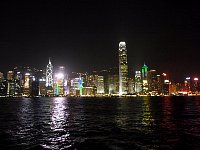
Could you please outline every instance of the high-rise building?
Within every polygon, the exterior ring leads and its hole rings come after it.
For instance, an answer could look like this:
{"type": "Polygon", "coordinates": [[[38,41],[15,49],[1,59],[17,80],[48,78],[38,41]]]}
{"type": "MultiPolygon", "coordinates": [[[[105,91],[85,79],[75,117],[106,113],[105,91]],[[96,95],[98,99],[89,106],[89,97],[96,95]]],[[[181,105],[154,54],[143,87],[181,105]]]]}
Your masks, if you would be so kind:
{"type": "Polygon", "coordinates": [[[127,94],[128,90],[128,72],[127,57],[126,43],[124,42],[120,42],[119,45],[119,95],[127,94]]]}
{"type": "Polygon", "coordinates": [[[135,91],[138,95],[139,94],[142,92],[142,80],[141,71],[135,71],[135,91]]]}
{"type": "Polygon", "coordinates": [[[129,78],[128,81],[128,92],[129,94],[133,94],[135,90],[134,89],[135,85],[134,87],[134,80],[131,78],[129,78]]]}
{"type": "Polygon", "coordinates": [[[191,78],[190,77],[186,77],[185,82],[184,80],[183,90],[184,92],[191,93],[191,78]]]}
{"type": "Polygon", "coordinates": [[[14,76],[15,80],[15,96],[21,97],[23,94],[23,84],[24,82],[23,77],[23,73],[19,71],[15,71],[15,78],[14,76]]]}
{"type": "Polygon", "coordinates": [[[0,72],[0,82],[2,82],[4,80],[4,76],[2,72],[0,72]]]}
{"type": "Polygon", "coordinates": [[[147,94],[148,89],[148,85],[147,78],[148,68],[146,64],[145,63],[141,69],[142,75],[142,90],[143,94],[147,94]]]}
{"type": "Polygon", "coordinates": [[[41,77],[39,80],[39,95],[41,96],[45,96],[46,94],[46,81],[44,77],[41,77]]]}
{"type": "Polygon", "coordinates": [[[25,76],[24,80],[23,93],[24,96],[30,96],[31,92],[31,86],[30,73],[26,73],[25,76]]]}
{"type": "Polygon", "coordinates": [[[104,77],[103,76],[95,75],[95,80],[96,78],[95,82],[96,80],[97,94],[104,94],[104,77]]]}
{"type": "Polygon", "coordinates": [[[6,87],[7,83],[6,85],[6,80],[4,80],[4,76],[2,72],[0,72],[0,96],[5,96],[7,93],[6,89],[7,91],[6,87]]]}
{"type": "Polygon", "coordinates": [[[158,83],[157,79],[160,77],[156,75],[158,74],[157,73],[156,70],[151,70],[149,71],[148,72],[148,77],[147,75],[148,84],[148,88],[149,92],[157,93],[156,92],[158,91],[158,87],[157,84],[158,86],[157,81],[158,83]]]}
{"type": "Polygon", "coordinates": [[[64,85],[66,76],[65,71],[65,67],[63,66],[59,66],[55,73],[54,79],[55,83],[54,82],[55,86],[54,85],[55,89],[54,88],[55,92],[55,95],[58,96],[64,96],[65,92],[65,90],[64,85]]]}
{"type": "Polygon", "coordinates": [[[8,87],[7,80],[5,79],[1,81],[0,84],[0,96],[6,96],[7,94],[7,85],[8,87]]]}
{"type": "Polygon", "coordinates": [[[49,63],[46,68],[46,86],[47,90],[46,91],[48,96],[52,96],[53,94],[53,64],[52,66],[51,62],[49,58],[49,63]]]}
{"type": "Polygon", "coordinates": [[[31,76],[30,80],[31,78],[31,96],[34,97],[39,96],[39,80],[37,76],[31,76]]]}
{"type": "Polygon", "coordinates": [[[79,84],[80,78],[76,77],[78,78],[75,78],[71,79],[70,87],[71,85],[70,91],[70,95],[73,96],[80,96],[80,82],[79,84]]]}
{"type": "Polygon", "coordinates": [[[7,95],[10,96],[14,96],[15,94],[15,85],[14,76],[14,72],[12,71],[8,71],[7,76],[7,95]]]}
{"type": "Polygon", "coordinates": [[[99,75],[102,76],[103,76],[104,84],[103,82],[104,86],[104,94],[108,94],[109,92],[109,88],[108,79],[109,71],[107,70],[103,70],[101,71],[100,71],[99,75]]]}
{"type": "Polygon", "coordinates": [[[113,95],[118,94],[119,90],[119,75],[109,75],[108,78],[109,92],[110,95],[112,95],[115,94],[113,95]]]}
{"type": "Polygon", "coordinates": [[[170,81],[166,79],[165,81],[164,79],[163,89],[162,94],[167,95],[171,94],[170,93],[170,81]]]}
{"type": "Polygon", "coordinates": [[[199,78],[195,77],[194,77],[192,81],[192,86],[191,87],[193,95],[194,94],[198,94],[199,90],[200,92],[200,87],[199,78]]]}
{"type": "Polygon", "coordinates": [[[13,75],[14,75],[13,71],[8,71],[7,76],[7,80],[12,80],[13,79],[13,75]]]}

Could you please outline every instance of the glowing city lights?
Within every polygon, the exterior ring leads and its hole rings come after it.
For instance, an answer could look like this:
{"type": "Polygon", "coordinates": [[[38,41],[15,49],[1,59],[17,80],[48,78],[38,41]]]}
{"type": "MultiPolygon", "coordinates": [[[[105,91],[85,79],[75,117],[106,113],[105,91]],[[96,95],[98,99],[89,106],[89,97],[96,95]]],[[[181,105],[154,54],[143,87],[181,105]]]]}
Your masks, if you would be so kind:
{"type": "Polygon", "coordinates": [[[165,73],[161,74],[164,76],[167,76],[167,74],[165,73]]]}
{"type": "Polygon", "coordinates": [[[64,74],[62,73],[58,73],[54,76],[58,79],[64,79],[64,74]]]}
{"type": "Polygon", "coordinates": [[[19,69],[15,66],[14,70],[8,70],[6,78],[0,71],[0,96],[24,96],[28,97],[41,96],[45,96],[49,97],[56,96],[82,96],[80,97],[88,96],[118,96],[122,97],[133,96],[153,96],[188,95],[200,95],[200,89],[199,76],[196,74],[193,76],[189,74],[179,84],[168,78],[172,75],[155,70],[151,69],[145,64],[139,68],[133,68],[132,74],[128,75],[128,70],[127,51],[125,42],[120,42],[118,52],[119,66],[115,68],[115,70],[111,68],[107,70],[95,71],[91,73],[83,72],[71,72],[71,74],[67,74],[67,71],[65,70],[65,66],[57,66],[53,69],[52,63],[49,58],[49,61],[46,70],[29,67],[23,67],[23,69],[19,69]]]}
{"type": "Polygon", "coordinates": [[[127,94],[127,85],[128,79],[127,81],[128,75],[128,71],[127,60],[127,56],[126,43],[124,42],[120,42],[119,45],[119,95],[127,94]]]}

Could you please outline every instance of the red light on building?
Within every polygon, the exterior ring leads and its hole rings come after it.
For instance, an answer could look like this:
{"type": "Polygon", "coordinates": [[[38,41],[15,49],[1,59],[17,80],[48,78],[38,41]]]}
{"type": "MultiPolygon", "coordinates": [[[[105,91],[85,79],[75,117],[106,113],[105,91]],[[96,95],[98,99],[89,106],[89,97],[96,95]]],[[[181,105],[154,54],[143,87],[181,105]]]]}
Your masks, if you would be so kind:
{"type": "Polygon", "coordinates": [[[162,73],[163,76],[167,76],[167,74],[166,73],[162,73]]]}

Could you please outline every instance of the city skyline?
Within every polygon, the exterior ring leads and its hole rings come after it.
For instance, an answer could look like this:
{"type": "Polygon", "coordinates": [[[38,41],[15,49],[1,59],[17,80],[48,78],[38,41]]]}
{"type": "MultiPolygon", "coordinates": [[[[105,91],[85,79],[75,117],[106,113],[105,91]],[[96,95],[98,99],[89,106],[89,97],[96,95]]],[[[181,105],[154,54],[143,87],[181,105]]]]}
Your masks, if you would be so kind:
{"type": "Polygon", "coordinates": [[[125,42],[119,42],[119,69],[96,71],[91,73],[83,72],[68,72],[64,66],[53,66],[50,58],[45,70],[39,69],[31,67],[16,67],[9,71],[5,74],[0,71],[0,97],[61,97],[65,96],[88,97],[95,97],[96,96],[101,97],[120,96],[118,97],[127,96],[200,96],[200,87],[199,76],[193,76],[184,78],[184,82],[175,82],[171,79],[169,74],[152,69],[147,69],[149,68],[145,63],[139,70],[135,71],[134,75],[130,77],[128,74],[127,65],[128,67],[127,58],[127,51],[125,42]]]}
{"type": "Polygon", "coordinates": [[[200,46],[198,45],[200,31],[199,30],[199,19],[200,11],[195,3],[187,3],[183,2],[179,4],[175,2],[173,4],[169,2],[134,2],[117,0],[115,1],[97,1],[93,2],[89,0],[75,1],[67,0],[69,1],[49,2],[43,1],[39,3],[35,2],[3,2],[1,6],[1,23],[2,29],[0,39],[1,56],[0,63],[0,71],[8,70],[16,66],[24,66],[28,65],[40,68],[45,68],[46,60],[48,57],[52,57],[52,62],[57,66],[64,65],[71,71],[86,71],[99,70],[118,66],[118,42],[125,41],[127,45],[129,70],[133,72],[139,69],[144,62],[151,68],[157,70],[162,70],[163,72],[170,73],[171,78],[175,80],[189,76],[194,76],[199,74],[198,67],[200,63],[198,60],[200,46]]]}

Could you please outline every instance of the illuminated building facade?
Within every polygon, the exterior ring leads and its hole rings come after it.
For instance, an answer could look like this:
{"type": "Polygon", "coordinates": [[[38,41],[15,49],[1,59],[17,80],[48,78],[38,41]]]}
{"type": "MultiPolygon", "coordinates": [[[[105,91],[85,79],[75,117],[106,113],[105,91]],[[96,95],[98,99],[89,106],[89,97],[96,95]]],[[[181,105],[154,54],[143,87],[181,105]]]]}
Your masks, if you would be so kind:
{"type": "Polygon", "coordinates": [[[71,79],[71,83],[69,84],[71,84],[70,89],[70,95],[73,96],[80,96],[80,78],[79,77],[71,79]]]}
{"type": "Polygon", "coordinates": [[[128,90],[128,72],[127,57],[126,43],[124,42],[120,42],[119,45],[119,95],[127,94],[128,90]]]}
{"type": "Polygon", "coordinates": [[[83,96],[95,96],[97,93],[97,88],[95,87],[83,87],[82,92],[83,90],[83,96]]]}
{"type": "Polygon", "coordinates": [[[30,96],[31,92],[31,89],[30,84],[31,86],[30,81],[30,73],[26,73],[24,79],[23,93],[24,96],[30,96]]]}
{"type": "Polygon", "coordinates": [[[24,81],[23,80],[23,76],[22,72],[18,71],[15,71],[14,75],[15,74],[14,76],[15,80],[15,96],[21,97],[23,94],[23,85],[24,81]]]}
{"type": "Polygon", "coordinates": [[[7,94],[7,80],[5,79],[4,78],[3,72],[2,74],[0,71],[0,96],[6,96],[7,94]]]}
{"type": "Polygon", "coordinates": [[[160,82],[161,80],[160,87],[162,88],[162,92],[159,92],[159,94],[165,95],[169,95],[170,87],[171,82],[170,82],[166,73],[163,73],[159,76],[161,76],[160,82]]]}
{"type": "Polygon", "coordinates": [[[97,94],[104,94],[104,77],[102,76],[98,76],[97,83],[97,94]]]}
{"type": "Polygon", "coordinates": [[[87,79],[86,83],[87,81],[86,87],[92,87],[97,89],[97,94],[104,94],[104,76],[99,75],[95,74],[97,75],[89,75],[88,74],[87,79]]]}
{"type": "Polygon", "coordinates": [[[4,76],[2,72],[0,72],[0,82],[2,82],[4,80],[4,76]]]}
{"type": "Polygon", "coordinates": [[[109,89],[108,87],[109,91],[109,95],[118,94],[119,90],[119,75],[109,75],[108,77],[108,81],[109,89]]]}
{"type": "Polygon", "coordinates": [[[142,91],[142,80],[141,71],[135,71],[135,93],[140,94],[142,91]]]}
{"type": "Polygon", "coordinates": [[[67,86],[66,84],[66,80],[67,76],[65,72],[65,67],[63,66],[59,66],[55,73],[54,80],[54,86],[55,84],[54,89],[56,97],[57,96],[65,96],[66,92],[65,94],[65,88],[66,90],[65,86],[67,86]]]}
{"type": "Polygon", "coordinates": [[[8,71],[7,74],[7,95],[10,96],[14,96],[15,94],[15,87],[14,72],[12,71],[8,71]]]}
{"type": "Polygon", "coordinates": [[[156,70],[151,70],[147,72],[149,73],[148,74],[147,78],[148,82],[148,86],[149,92],[153,92],[154,93],[158,91],[157,82],[157,78],[159,78],[157,75],[157,74],[156,70]]]}
{"type": "Polygon", "coordinates": [[[147,78],[148,69],[147,65],[144,64],[142,68],[141,67],[142,77],[142,90],[143,94],[147,94],[148,89],[148,85],[147,78]]]}
{"type": "Polygon", "coordinates": [[[78,84],[79,88],[79,92],[80,91],[79,95],[82,96],[83,92],[82,89],[83,91],[83,80],[80,75],[78,82],[79,82],[79,86],[78,84]]]}
{"type": "Polygon", "coordinates": [[[53,90],[53,66],[49,58],[49,63],[46,68],[46,88],[47,90],[46,91],[48,96],[53,96],[54,95],[53,90]]]}
{"type": "Polygon", "coordinates": [[[134,87],[134,80],[132,78],[128,78],[128,92],[129,94],[133,94],[135,90],[134,89],[135,85],[134,87]]]}
{"type": "Polygon", "coordinates": [[[200,87],[199,78],[195,77],[192,79],[192,93],[194,94],[198,94],[200,90],[200,87]]]}
{"type": "MultiPolygon", "coordinates": [[[[108,70],[102,70],[99,72],[99,75],[103,77],[103,81],[105,82],[103,83],[104,84],[104,94],[108,94],[109,92],[108,76],[110,72],[108,70]]],[[[118,71],[117,72],[118,72],[118,71]]],[[[117,73],[118,74],[118,73],[117,73]]]]}
{"type": "Polygon", "coordinates": [[[32,75],[30,79],[31,79],[30,82],[31,80],[30,84],[31,82],[31,96],[34,97],[38,96],[39,94],[39,81],[37,76],[32,75]]]}
{"type": "Polygon", "coordinates": [[[165,95],[169,95],[170,85],[170,81],[166,79],[165,81],[164,79],[163,90],[162,94],[165,95]]]}
{"type": "Polygon", "coordinates": [[[93,75],[87,75],[87,77],[86,82],[87,82],[86,86],[91,87],[95,86],[95,76],[93,75]]]}
{"type": "Polygon", "coordinates": [[[46,94],[46,81],[45,77],[41,77],[39,80],[39,95],[41,96],[45,96],[46,94]]]}
{"type": "Polygon", "coordinates": [[[8,71],[7,76],[7,80],[13,80],[14,72],[12,71],[8,71]]]}
{"type": "Polygon", "coordinates": [[[190,93],[191,93],[191,78],[190,77],[186,77],[185,81],[184,82],[183,91],[190,93]]]}

